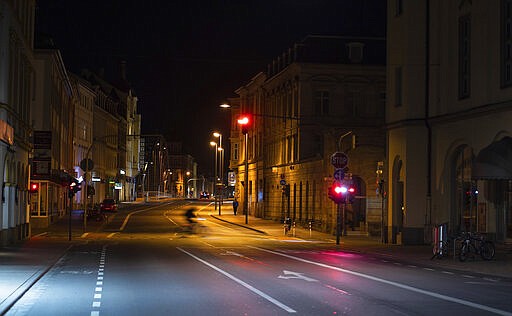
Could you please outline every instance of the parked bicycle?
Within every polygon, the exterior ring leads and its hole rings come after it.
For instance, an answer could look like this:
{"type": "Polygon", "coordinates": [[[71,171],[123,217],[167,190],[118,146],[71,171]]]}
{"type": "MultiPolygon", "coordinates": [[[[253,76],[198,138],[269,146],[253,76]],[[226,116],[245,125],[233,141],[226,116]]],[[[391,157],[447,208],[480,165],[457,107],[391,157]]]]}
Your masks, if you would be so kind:
{"type": "Polygon", "coordinates": [[[461,248],[462,242],[464,237],[460,234],[456,236],[449,236],[444,240],[439,241],[434,244],[433,251],[433,255],[431,259],[435,258],[440,259],[444,257],[451,257],[455,258],[461,248]]]}
{"type": "Polygon", "coordinates": [[[467,232],[463,234],[462,246],[460,247],[459,260],[463,263],[470,256],[480,255],[483,260],[493,260],[495,253],[495,246],[493,242],[485,239],[483,235],[476,233],[467,232]]]}

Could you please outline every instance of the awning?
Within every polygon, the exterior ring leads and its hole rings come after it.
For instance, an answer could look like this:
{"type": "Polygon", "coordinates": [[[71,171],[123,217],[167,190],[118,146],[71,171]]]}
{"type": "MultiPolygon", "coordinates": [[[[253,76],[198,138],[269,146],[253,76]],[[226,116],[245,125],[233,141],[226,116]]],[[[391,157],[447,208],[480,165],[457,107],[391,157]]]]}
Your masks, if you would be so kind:
{"type": "Polygon", "coordinates": [[[476,158],[475,162],[472,166],[472,179],[512,179],[512,138],[506,137],[482,149],[476,158]]]}

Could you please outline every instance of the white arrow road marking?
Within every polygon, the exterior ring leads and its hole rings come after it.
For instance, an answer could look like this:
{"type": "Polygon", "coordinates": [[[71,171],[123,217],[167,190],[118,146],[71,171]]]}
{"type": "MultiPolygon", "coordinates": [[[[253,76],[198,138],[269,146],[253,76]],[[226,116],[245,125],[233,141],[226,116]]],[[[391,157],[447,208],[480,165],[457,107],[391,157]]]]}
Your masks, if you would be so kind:
{"type": "Polygon", "coordinates": [[[318,282],[318,280],[304,276],[304,274],[302,273],[284,270],[283,269],[284,277],[283,275],[279,275],[278,278],[283,279],[300,279],[309,282],[318,282]]]}
{"type": "Polygon", "coordinates": [[[425,290],[411,286],[362,273],[338,267],[293,256],[280,252],[253,246],[247,246],[250,248],[284,257],[301,262],[310,264],[344,273],[389,285],[409,291],[421,294],[443,300],[463,305],[488,312],[506,316],[512,316],[511,312],[476,303],[469,301],[452,297],[438,293],[425,290]]]}
{"type": "Polygon", "coordinates": [[[296,313],[296,311],[288,306],[275,299],[271,297],[265,293],[257,289],[245,282],[237,278],[229,273],[210,263],[181,248],[177,247],[177,249],[209,267],[248,289],[249,290],[265,299],[284,310],[289,313],[296,313]]]}

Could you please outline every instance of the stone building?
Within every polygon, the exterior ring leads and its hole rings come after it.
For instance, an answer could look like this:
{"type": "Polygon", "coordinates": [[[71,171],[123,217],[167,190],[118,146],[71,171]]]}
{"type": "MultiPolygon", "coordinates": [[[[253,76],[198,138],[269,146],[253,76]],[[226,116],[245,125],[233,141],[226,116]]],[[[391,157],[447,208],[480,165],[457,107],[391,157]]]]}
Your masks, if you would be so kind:
{"type": "Polygon", "coordinates": [[[386,117],[388,143],[386,165],[388,198],[387,230],[388,242],[408,244],[427,243],[431,241],[433,228],[442,225],[451,233],[462,231],[479,231],[499,241],[512,240],[512,102],[512,1],[463,0],[459,1],[394,1],[388,1],[387,75],[388,79],[386,117]]]}
{"type": "Polygon", "coordinates": [[[246,204],[251,215],[279,220],[289,217],[299,225],[307,225],[311,222],[315,228],[330,232],[334,231],[336,219],[336,206],[327,196],[328,187],[332,185],[334,169],[330,162],[331,155],[337,151],[345,151],[350,158],[347,174],[358,188],[358,195],[354,204],[348,205],[345,221],[350,228],[366,230],[368,223],[377,235],[380,229],[380,204],[376,204],[376,171],[379,161],[383,161],[385,156],[384,110],[385,104],[385,40],[381,38],[356,38],[329,36],[309,36],[279,56],[267,67],[267,71],[258,74],[248,83],[237,90],[239,104],[233,113],[240,115],[248,114],[251,122],[246,141],[240,131],[232,130],[230,167],[236,170],[237,184],[234,197],[239,198],[242,212],[246,204]],[[345,134],[354,135],[358,145],[352,150],[352,137],[340,137],[345,134]],[[249,173],[245,182],[245,172],[249,173]]]}
{"type": "Polygon", "coordinates": [[[35,77],[35,63],[33,51],[34,29],[35,0],[0,0],[0,163],[0,189],[2,193],[2,202],[0,206],[0,246],[24,239],[30,235],[28,203],[28,191],[30,174],[29,155],[32,148],[31,134],[32,130],[31,121],[31,109],[34,99],[35,77]]]}

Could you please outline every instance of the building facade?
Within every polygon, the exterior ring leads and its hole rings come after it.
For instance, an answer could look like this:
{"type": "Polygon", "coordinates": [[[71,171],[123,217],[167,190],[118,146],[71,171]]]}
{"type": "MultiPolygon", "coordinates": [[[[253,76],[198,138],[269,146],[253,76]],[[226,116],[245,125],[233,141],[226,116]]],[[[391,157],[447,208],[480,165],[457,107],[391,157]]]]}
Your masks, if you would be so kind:
{"type": "Polygon", "coordinates": [[[35,76],[36,68],[33,52],[35,1],[31,0],[14,1],[10,0],[0,0],[0,131],[0,176],[3,180],[0,184],[2,199],[0,206],[0,246],[24,239],[30,235],[30,223],[28,190],[30,175],[29,154],[32,149],[31,134],[32,130],[31,121],[31,109],[34,100],[35,76]]]}
{"type": "Polygon", "coordinates": [[[388,144],[386,166],[388,198],[387,231],[388,242],[408,244],[428,243],[432,240],[432,228],[443,224],[451,234],[461,231],[476,231],[487,234],[491,238],[501,242],[512,240],[512,137],[510,122],[512,118],[512,64],[511,47],[512,1],[486,1],[482,0],[464,1],[405,1],[388,1],[387,93],[386,118],[388,144]]]}
{"type": "Polygon", "coordinates": [[[269,64],[265,73],[259,73],[247,84],[237,90],[240,105],[237,111],[240,115],[248,113],[251,121],[247,137],[240,132],[232,134],[230,167],[236,170],[237,184],[234,195],[240,202],[243,213],[245,205],[251,215],[278,220],[289,218],[298,225],[312,225],[318,229],[330,232],[335,231],[336,215],[336,206],[327,196],[328,189],[334,181],[334,169],[330,162],[331,155],[338,151],[346,152],[350,158],[346,181],[352,181],[358,187],[358,199],[347,208],[344,221],[351,229],[366,230],[368,222],[380,229],[381,207],[375,207],[376,169],[379,161],[384,160],[385,154],[384,122],[385,90],[384,39],[309,36],[269,64]],[[351,141],[342,135],[355,135],[359,144],[353,149],[351,141]]]}
{"type": "Polygon", "coordinates": [[[82,186],[82,190],[78,192],[75,197],[77,204],[85,207],[85,204],[92,206],[93,202],[91,198],[95,193],[94,187],[91,185],[91,181],[89,166],[83,165],[83,161],[92,160],[93,134],[93,114],[96,95],[95,91],[87,81],[75,74],[70,74],[71,81],[77,97],[77,103],[75,109],[75,126],[73,146],[74,148],[74,169],[77,179],[81,179],[85,182],[82,186]],[[89,200],[85,203],[85,195],[89,196],[89,200]],[[86,182],[89,186],[88,188],[84,187],[86,182]],[[85,170],[81,168],[85,166],[85,170]]]}

